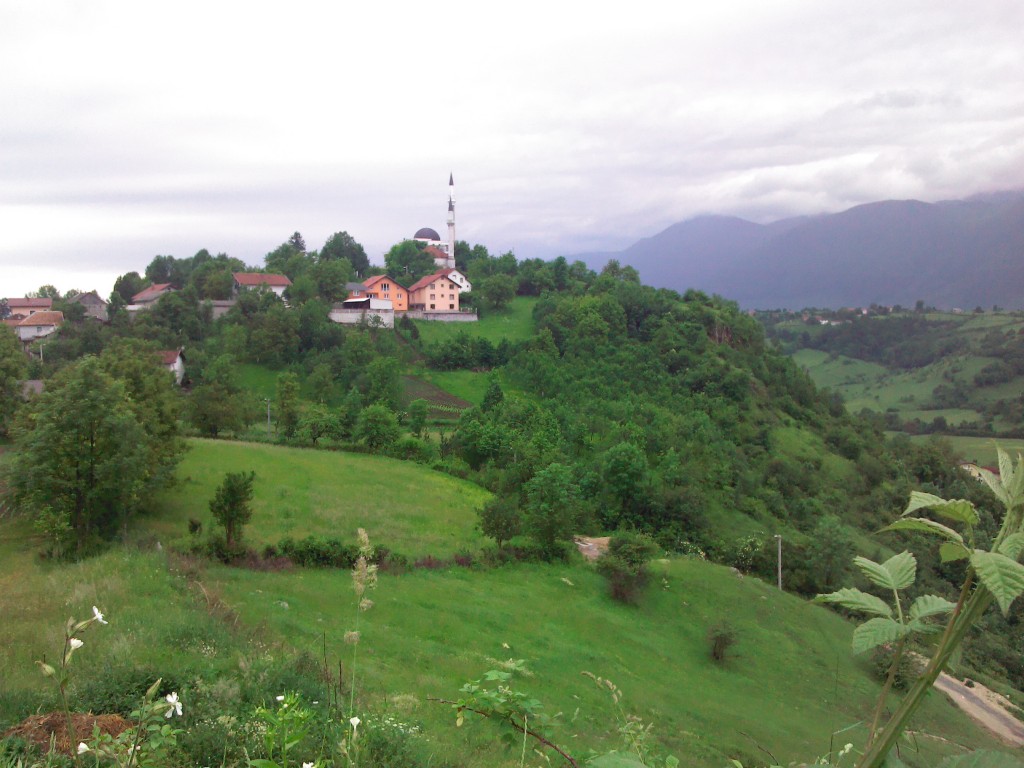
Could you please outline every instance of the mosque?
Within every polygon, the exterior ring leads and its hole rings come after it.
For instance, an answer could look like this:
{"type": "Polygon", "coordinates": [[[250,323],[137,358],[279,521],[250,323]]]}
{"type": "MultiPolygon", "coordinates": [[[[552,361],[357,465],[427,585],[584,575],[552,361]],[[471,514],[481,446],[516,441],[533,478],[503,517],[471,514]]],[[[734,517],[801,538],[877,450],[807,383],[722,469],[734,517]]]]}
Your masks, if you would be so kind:
{"type": "Polygon", "coordinates": [[[435,265],[440,269],[454,269],[456,265],[455,256],[455,204],[453,176],[450,172],[447,227],[448,233],[447,242],[443,242],[440,235],[434,228],[424,227],[418,230],[413,237],[413,240],[425,243],[428,251],[434,258],[435,265]]]}

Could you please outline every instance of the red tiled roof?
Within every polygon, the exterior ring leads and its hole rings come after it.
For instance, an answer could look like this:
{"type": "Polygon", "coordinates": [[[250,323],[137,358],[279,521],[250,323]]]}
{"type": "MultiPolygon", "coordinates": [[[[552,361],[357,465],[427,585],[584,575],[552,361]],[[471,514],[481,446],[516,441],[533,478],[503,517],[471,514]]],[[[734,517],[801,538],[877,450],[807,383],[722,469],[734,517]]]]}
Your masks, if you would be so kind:
{"type": "Polygon", "coordinates": [[[31,326],[60,325],[64,320],[63,313],[59,311],[39,311],[17,322],[19,326],[31,326]]]}
{"type": "Polygon", "coordinates": [[[181,352],[180,350],[162,350],[157,353],[160,357],[163,365],[171,365],[175,364],[181,352]]]}
{"type": "Polygon", "coordinates": [[[443,278],[447,278],[450,273],[457,270],[450,269],[444,269],[426,276],[409,287],[408,291],[411,293],[424,287],[433,281],[443,278]]]}
{"type": "Polygon", "coordinates": [[[21,309],[48,310],[52,307],[52,298],[8,298],[7,303],[12,312],[17,308],[21,309]]]}
{"type": "Polygon", "coordinates": [[[265,273],[238,272],[232,274],[237,285],[249,287],[263,285],[279,287],[286,287],[292,284],[289,278],[285,275],[265,273]]]}
{"type": "Polygon", "coordinates": [[[135,294],[132,298],[132,303],[154,299],[166,292],[172,289],[171,284],[153,284],[139,293],[135,294]]]}

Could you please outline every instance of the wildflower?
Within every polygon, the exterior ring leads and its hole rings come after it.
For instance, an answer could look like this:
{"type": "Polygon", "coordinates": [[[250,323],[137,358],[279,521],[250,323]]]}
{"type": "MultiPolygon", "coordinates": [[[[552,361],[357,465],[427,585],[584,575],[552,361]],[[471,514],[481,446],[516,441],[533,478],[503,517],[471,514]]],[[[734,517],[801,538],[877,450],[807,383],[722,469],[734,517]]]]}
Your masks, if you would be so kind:
{"type": "Polygon", "coordinates": [[[175,714],[182,716],[182,705],[178,698],[177,692],[173,692],[165,697],[170,706],[167,712],[165,713],[165,717],[169,719],[175,714]]]}
{"type": "Polygon", "coordinates": [[[283,702],[285,698],[285,696],[283,695],[280,695],[276,696],[276,701],[281,702],[283,702]]]}
{"type": "Polygon", "coordinates": [[[374,604],[373,601],[367,598],[363,598],[359,603],[359,609],[362,611],[366,611],[373,607],[374,604]]]}
{"type": "Polygon", "coordinates": [[[83,641],[75,637],[71,637],[68,642],[71,650],[76,650],[84,645],[83,641]]]}
{"type": "Polygon", "coordinates": [[[302,768],[315,768],[315,763],[311,762],[305,762],[302,764],[302,768]]]}
{"type": "Polygon", "coordinates": [[[343,639],[346,644],[355,645],[359,643],[360,637],[360,632],[356,631],[346,631],[344,634],[343,639]]]}
{"type": "Polygon", "coordinates": [[[357,729],[361,721],[358,717],[354,716],[348,720],[352,726],[354,731],[357,729]]]}
{"type": "Polygon", "coordinates": [[[103,614],[95,604],[92,608],[95,620],[102,624],[109,624],[104,618],[103,614]]]}
{"type": "Polygon", "coordinates": [[[81,755],[91,750],[88,745],[84,742],[80,742],[77,747],[77,754],[81,755]]]}

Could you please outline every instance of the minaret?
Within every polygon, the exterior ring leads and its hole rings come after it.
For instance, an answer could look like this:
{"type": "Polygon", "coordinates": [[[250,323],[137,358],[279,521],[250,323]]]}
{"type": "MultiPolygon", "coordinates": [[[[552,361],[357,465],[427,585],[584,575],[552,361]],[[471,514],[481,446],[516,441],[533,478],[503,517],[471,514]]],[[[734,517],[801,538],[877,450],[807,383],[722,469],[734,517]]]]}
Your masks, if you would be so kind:
{"type": "Polygon", "coordinates": [[[455,244],[456,240],[455,231],[455,203],[453,174],[450,172],[449,185],[448,226],[448,255],[446,267],[451,268],[455,268],[456,264],[455,257],[455,244]]]}

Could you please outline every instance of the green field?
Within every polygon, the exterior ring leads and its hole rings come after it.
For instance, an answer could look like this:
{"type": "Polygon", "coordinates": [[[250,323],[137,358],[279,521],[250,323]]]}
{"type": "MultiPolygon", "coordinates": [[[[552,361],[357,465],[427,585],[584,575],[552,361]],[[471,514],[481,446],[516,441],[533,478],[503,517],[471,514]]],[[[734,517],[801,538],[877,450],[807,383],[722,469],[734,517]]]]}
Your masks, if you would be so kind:
{"type": "MultiPolygon", "coordinates": [[[[849,650],[851,625],[834,613],[719,566],[684,559],[654,563],[650,587],[638,607],[612,602],[603,579],[587,563],[514,565],[496,569],[450,567],[381,575],[372,610],[362,614],[357,703],[359,712],[397,712],[420,727],[435,764],[457,766],[519,766],[519,752],[502,746],[491,723],[471,721],[456,730],[452,711],[427,697],[458,698],[458,688],[509,657],[526,659],[534,675],[517,684],[540,700],[549,714],[560,713],[554,739],[581,756],[620,746],[617,729],[625,712],[653,724],[652,737],[686,766],[720,767],[733,757],[751,766],[763,763],[765,749],[783,761],[808,760],[828,752],[831,733],[848,728],[835,741],[861,743],[879,685],[849,650]],[[726,620],[738,633],[734,654],[721,666],[709,660],[706,637],[710,627],[726,620]],[[583,672],[612,680],[623,692],[622,711],[583,672]]],[[[111,625],[90,631],[76,661],[78,673],[87,685],[129,665],[150,675],[170,675],[187,692],[195,678],[241,680],[269,700],[290,683],[265,665],[301,653],[349,665],[352,651],[341,639],[356,621],[350,575],[336,570],[253,571],[185,561],[155,549],[155,540],[180,532],[188,516],[203,516],[214,486],[226,470],[254,468],[258,474],[255,516],[248,531],[253,542],[316,531],[351,538],[361,525],[375,542],[409,554],[445,554],[465,545],[479,546],[472,511],[487,493],[421,467],[375,457],[193,440],[180,472],[182,483],[158,497],[155,512],[138,522],[130,537],[136,548],[118,548],[74,566],[48,563],[35,558],[32,529],[24,520],[0,520],[0,578],[4,620],[0,625],[0,724],[53,699],[40,698],[40,677],[33,662],[58,646],[65,615],[87,616],[95,603],[105,609],[111,625]]],[[[909,766],[934,766],[953,743],[974,747],[995,745],[938,695],[914,726],[917,744],[902,755],[909,766]]]]}
{"type": "Polygon", "coordinates": [[[495,344],[505,339],[511,342],[524,341],[532,335],[534,327],[532,313],[538,299],[534,297],[517,297],[508,306],[501,310],[482,310],[479,321],[474,323],[449,323],[415,320],[422,344],[427,344],[452,338],[464,332],[487,339],[495,344]]]}
{"type": "Polygon", "coordinates": [[[246,530],[247,538],[253,546],[275,543],[284,537],[301,538],[314,533],[352,539],[358,527],[364,527],[377,542],[408,556],[448,556],[461,549],[478,547],[483,541],[475,529],[476,511],[491,495],[477,486],[409,462],[367,455],[197,439],[189,441],[190,447],[178,471],[180,483],[155,497],[152,513],[146,521],[147,528],[172,539],[185,533],[189,518],[197,518],[207,527],[214,525],[207,506],[226,471],[256,471],[253,519],[246,530]]]}

